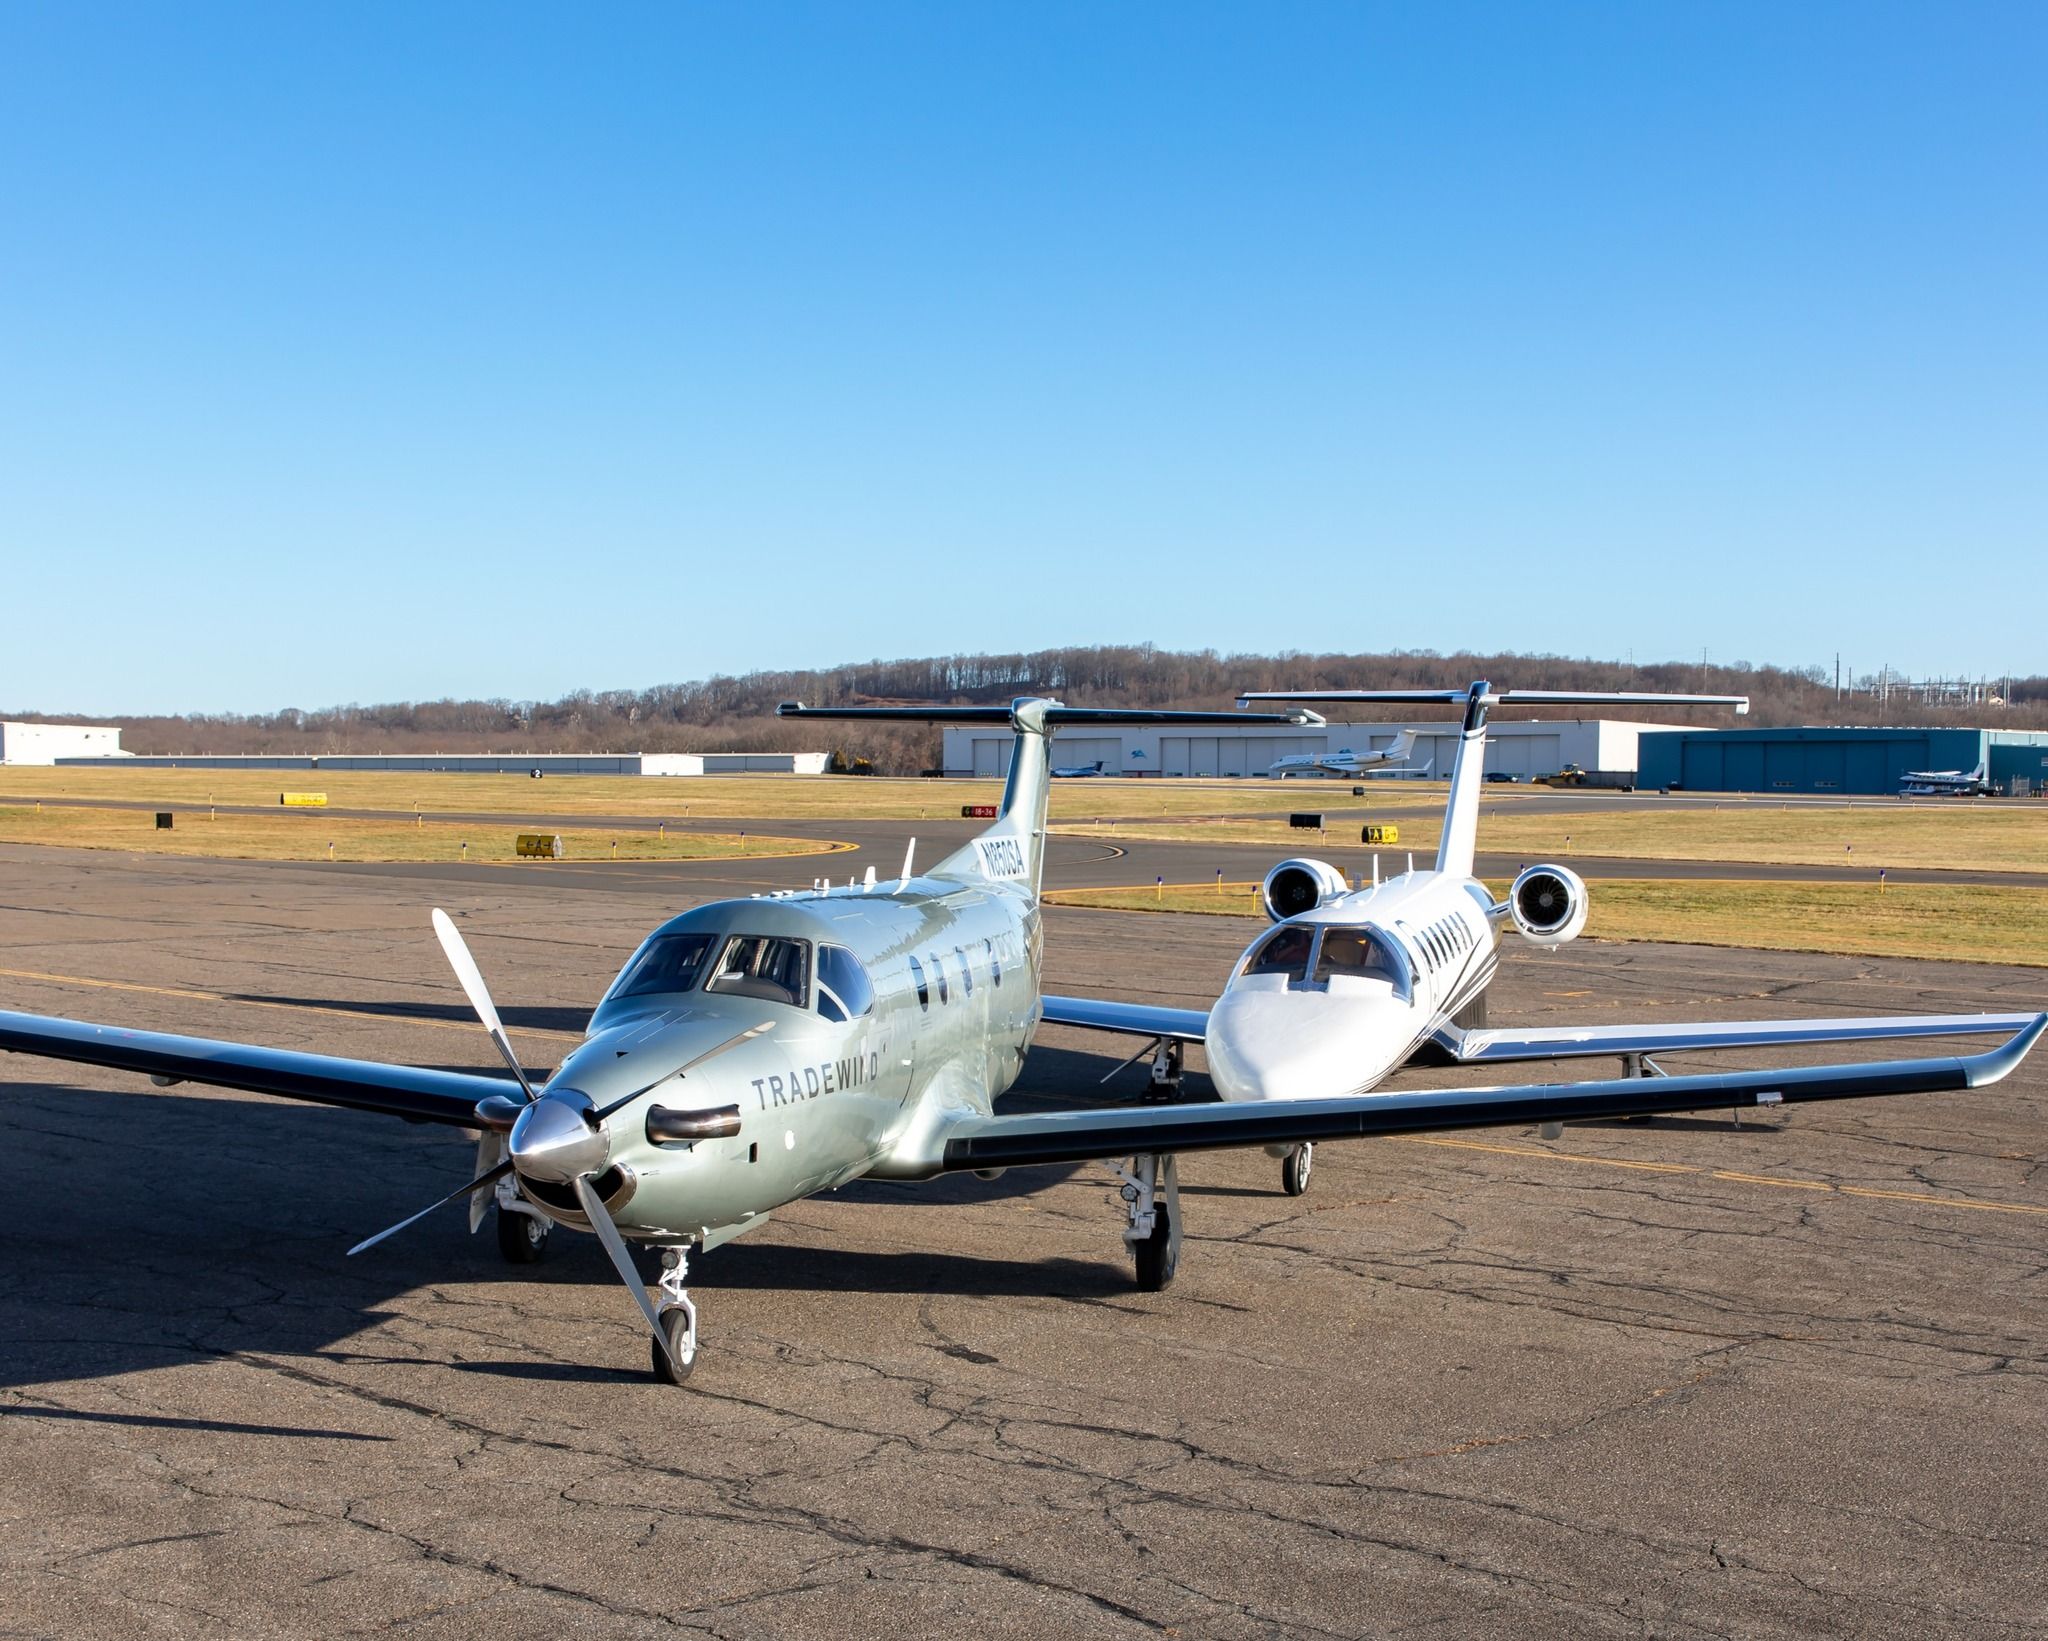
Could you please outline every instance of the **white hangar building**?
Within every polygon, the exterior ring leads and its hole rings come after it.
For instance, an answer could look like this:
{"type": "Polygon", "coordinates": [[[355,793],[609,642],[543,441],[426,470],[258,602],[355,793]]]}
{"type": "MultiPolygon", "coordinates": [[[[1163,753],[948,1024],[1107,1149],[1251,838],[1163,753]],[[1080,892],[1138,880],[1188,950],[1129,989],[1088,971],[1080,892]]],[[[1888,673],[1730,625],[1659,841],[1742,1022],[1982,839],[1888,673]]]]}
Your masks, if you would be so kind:
{"type": "MultiPolygon", "coordinates": [[[[1408,723],[1329,723],[1320,727],[1251,724],[1195,734],[1176,732],[1171,725],[1123,728],[1117,733],[1067,731],[1054,735],[1051,760],[1057,769],[1101,765],[1104,775],[1215,777],[1263,777],[1281,757],[1306,754],[1322,756],[1385,750],[1408,730],[1417,737],[1409,761],[1439,778],[1448,778],[1459,738],[1458,722],[1439,719],[1408,723]]],[[[1632,773],[1637,767],[1638,734],[1672,726],[1607,719],[1580,719],[1509,722],[1492,717],[1488,724],[1487,770],[1529,778],[1551,774],[1572,762],[1591,772],[1632,773]]],[[[1014,739],[1008,727],[975,725],[945,728],[942,761],[947,775],[993,777],[1007,774],[1014,739]]]]}
{"type": "Polygon", "coordinates": [[[121,726],[38,723],[0,721],[0,764],[51,765],[69,757],[121,757],[121,726]]]}

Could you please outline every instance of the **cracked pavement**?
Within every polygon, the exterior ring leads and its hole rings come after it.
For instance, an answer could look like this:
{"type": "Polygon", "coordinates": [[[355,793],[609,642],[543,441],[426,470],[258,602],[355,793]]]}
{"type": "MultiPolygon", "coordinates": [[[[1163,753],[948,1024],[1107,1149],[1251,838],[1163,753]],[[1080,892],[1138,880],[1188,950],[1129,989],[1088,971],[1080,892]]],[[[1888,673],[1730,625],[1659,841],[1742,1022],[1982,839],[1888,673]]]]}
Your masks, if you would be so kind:
{"type": "MultiPolygon", "coordinates": [[[[780,1211],[765,1228],[694,1263],[706,1352],[686,1391],[649,1380],[643,1328],[593,1240],[558,1232],[540,1267],[510,1268],[450,1210],[355,1261],[343,1249],[458,1183],[472,1155],[455,1137],[386,1120],[19,1058],[0,1059],[7,1258],[0,1262],[0,1634],[129,1637],[320,1634],[671,1636],[1139,1635],[2032,1636],[2047,1630],[2048,1065],[1981,1092],[1568,1129],[1555,1145],[1525,1129],[1322,1147],[1310,1194],[1288,1200],[1263,1152],[1184,1158],[1188,1245],[1169,1293],[1133,1292],[1108,1171],[1064,1168],[909,1185],[864,1182],[780,1211]]],[[[547,1065],[649,924],[714,891],[681,872],[589,889],[539,870],[427,884],[412,875],[0,848],[0,1006],[422,1064],[494,1065],[426,928],[431,898],[458,914],[528,1059],[547,1065]]],[[[2040,1007],[2042,970],[1582,942],[1553,957],[1511,948],[1493,995],[1494,1023],[2040,1007]]],[[[1046,923],[1050,987],[1204,1005],[1250,926],[1054,909],[1046,923]]],[[[1015,1102],[1135,1098],[1143,1079],[1106,1040],[1047,1031],[1015,1102]]]]}

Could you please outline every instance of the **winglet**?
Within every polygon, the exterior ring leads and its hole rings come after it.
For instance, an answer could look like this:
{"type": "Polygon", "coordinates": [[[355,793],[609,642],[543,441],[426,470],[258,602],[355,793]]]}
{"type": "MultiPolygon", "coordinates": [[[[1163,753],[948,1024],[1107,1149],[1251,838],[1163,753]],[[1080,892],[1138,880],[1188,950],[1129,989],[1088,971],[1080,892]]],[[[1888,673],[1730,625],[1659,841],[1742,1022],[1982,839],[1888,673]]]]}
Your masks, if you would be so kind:
{"type": "Polygon", "coordinates": [[[2048,1028],[2048,1013],[2041,1013],[2000,1047],[1980,1055],[1968,1057],[1962,1062],[1967,1086],[1973,1088],[1985,1086],[2001,1080],[2016,1068],[2048,1028]]]}

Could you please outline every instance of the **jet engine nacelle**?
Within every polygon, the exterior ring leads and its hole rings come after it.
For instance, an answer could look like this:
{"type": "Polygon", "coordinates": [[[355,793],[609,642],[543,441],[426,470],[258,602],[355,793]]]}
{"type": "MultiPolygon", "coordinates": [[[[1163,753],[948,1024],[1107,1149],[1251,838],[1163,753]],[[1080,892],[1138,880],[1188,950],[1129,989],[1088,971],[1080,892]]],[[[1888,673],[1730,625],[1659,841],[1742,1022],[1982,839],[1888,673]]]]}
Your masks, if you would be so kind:
{"type": "Polygon", "coordinates": [[[1332,897],[1348,892],[1349,885],[1343,874],[1328,864],[1310,859],[1295,859],[1280,863],[1269,871],[1263,882],[1261,893],[1263,905],[1270,920],[1277,922],[1313,909],[1332,897]]]}
{"type": "Polygon", "coordinates": [[[1508,894],[1509,913],[1518,931],[1531,942],[1541,947],[1555,947],[1568,942],[1583,930],[1589,906],[1586,887],[1578,875],[1564,867],[1545,864],[1526,867],[1515,879],[1508,894]]]}

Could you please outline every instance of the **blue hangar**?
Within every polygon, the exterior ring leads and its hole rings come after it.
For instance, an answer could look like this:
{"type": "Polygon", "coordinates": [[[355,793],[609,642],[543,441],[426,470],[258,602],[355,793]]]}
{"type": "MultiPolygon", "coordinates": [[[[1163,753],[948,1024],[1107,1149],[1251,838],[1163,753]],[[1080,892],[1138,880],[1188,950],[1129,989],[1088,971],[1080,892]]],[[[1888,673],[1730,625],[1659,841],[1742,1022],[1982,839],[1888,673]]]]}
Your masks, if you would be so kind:
{"type": "Polygon", "coordinates": [[[1986,763],[1990,781],[1997,790],[2024,793],[2048,790],[2048,733],[1955,728],[1799,727],[1791,728],[1646,730],[1639,738],[1638,786],[1676,790],[1859,795],[1895,795],[1908,772],[1971,771],[1986,763]]]}

